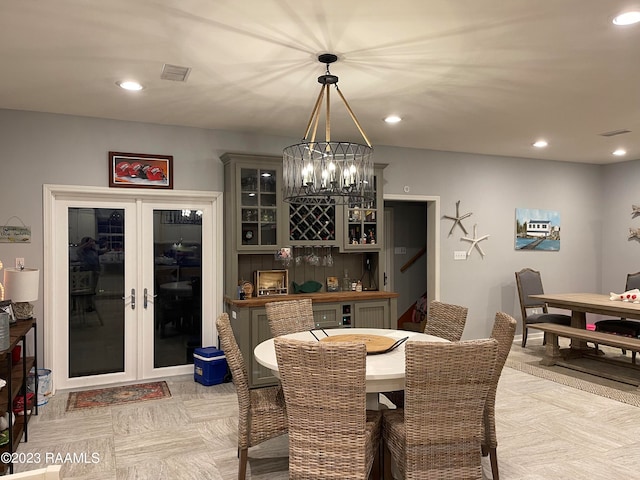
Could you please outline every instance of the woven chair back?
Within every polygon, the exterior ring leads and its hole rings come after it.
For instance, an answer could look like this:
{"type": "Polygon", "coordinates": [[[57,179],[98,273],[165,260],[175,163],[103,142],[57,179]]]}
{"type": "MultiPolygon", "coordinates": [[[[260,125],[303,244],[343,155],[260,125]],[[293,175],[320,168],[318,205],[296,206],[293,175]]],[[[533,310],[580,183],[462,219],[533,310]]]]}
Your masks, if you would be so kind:
{"type": "Polygon", "coordinates": [[[427,322],[423,333],[444,338],[450,341],[459,341],[462,336],[466,322],[468,311],[467,307],[445,303],[437,301],[430,301],[427,322]]]}
{"type": "Polygon", "coordinates": [[[265,304],[265,307],[270,329],[273,337],[294,333],[311,330],[315,327],[311,299],[296,300],[272,302],[265,304]]]}
{"type": "Polygon", "coordinates": [[[359,343],[329,343],[307,342],[275,337],[276,356],[287,409],[289,429],[289,474],[291,479],[308,478],[320,479],[331,478],[366,478],[367,471],[366,458],[366,388],[365,384],[366,358],[365,344],[359,343]]]}
{"type": "Polygon", "coordinates": [[[410,341],[406,343],[406,380],[404,416],[406,437],[405,478],[428,478],[459,479],[482,478],[481,457],[480,449],[484,406],[495,372],[498,343],[494,338],[447,343],[410,341]]]}

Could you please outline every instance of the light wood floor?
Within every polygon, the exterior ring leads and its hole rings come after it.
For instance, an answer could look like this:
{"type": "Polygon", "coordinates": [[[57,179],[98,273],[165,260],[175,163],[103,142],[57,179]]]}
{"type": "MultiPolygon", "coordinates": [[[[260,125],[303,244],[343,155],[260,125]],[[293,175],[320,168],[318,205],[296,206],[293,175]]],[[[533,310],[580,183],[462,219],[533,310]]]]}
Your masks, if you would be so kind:
{"type": "MultiPolygon", "coordinates": [[[[237,402],[233,384],[206,387],[196,384],[191,376],[166,379],[173,396],[169,399],[66,413],[67,394],[59,391],[31,422],[29,430],[29,442],[21,444],[18,452],[40,454],[42,463],[16,464],[15,471],[31,470],[50,463],[64,463],[62,474],[64,479],[102,480],[147,479],[233,480],[237,478],[237,402]],[[72,454],[62,461],[58,454],[72,454]],[[92,463],[92,454],[97,454],[97,461],[92,463]]],[[[498,390],[497,403],[498,451],[501,479],[526,480],[568,479],[603,480],[640,478],[640,408],[552,382],[509,368],[504,368],[498,390]]],[[[250,449],[248,479],[287,479],[287,440],[284,436],[250,449]]],[[[485,476],[489,475],[488,459],[483,459],[485,476]]],[[[513,354],[522,353],[522,349],[514,344],[513,354]]]]}

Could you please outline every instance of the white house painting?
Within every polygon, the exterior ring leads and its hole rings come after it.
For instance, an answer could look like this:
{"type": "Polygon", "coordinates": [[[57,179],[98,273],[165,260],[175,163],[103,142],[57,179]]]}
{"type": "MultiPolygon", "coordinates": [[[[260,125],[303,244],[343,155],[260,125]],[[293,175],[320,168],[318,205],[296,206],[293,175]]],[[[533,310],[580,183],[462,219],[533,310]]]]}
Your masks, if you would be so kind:
{"type": "Polygon", "coordinates": [[[516,225],[515,248],[517,250],[559,251],[560,247],[560,215],[557,211],[534,209],[516,208],[516,225]]]}

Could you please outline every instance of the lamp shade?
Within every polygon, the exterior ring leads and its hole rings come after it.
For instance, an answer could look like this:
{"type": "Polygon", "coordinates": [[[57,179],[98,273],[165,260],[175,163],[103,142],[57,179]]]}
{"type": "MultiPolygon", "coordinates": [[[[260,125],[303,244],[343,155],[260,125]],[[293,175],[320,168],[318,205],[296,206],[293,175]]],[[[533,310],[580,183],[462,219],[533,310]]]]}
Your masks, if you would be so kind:
{"type": "Polygon", "coordinates": [[[5,298],[12,300],[14,303],[23,302],[29,302],[38,300],[39,286],[39,270],[28,268],[21,269],[13,268],[6,268],[4,272],[5,298]]]}

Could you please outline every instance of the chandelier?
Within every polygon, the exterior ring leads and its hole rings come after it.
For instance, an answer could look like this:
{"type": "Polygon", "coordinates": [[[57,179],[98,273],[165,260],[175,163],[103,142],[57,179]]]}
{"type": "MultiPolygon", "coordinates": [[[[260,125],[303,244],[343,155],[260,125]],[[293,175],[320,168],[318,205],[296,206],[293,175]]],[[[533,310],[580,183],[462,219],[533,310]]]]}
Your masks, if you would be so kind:
{"type": "Polygon", "coordinates": [[[296,204],[330,205],[335,204],[361,204],[372,202],[374,198],[373,183],[373,164],[372,159],[373,149],[358,121],[338,86],[338,77],[329,73],[329,65],[337,60],[337,56],[333,54],[323,54],[318,57],[319,62],[326,64],[326,73],[317,78],[321,88],[301,143],[286,147],[283,151],[283,189],[285,201],[296,204]],[[367,145],[349,142],[331,140],[330,103],[330,85],[335,85],[335,89],[367,145]],[[316,135],[320,121],[322,105],[326,97],[325,140],[316,140],[316,135]]]}

